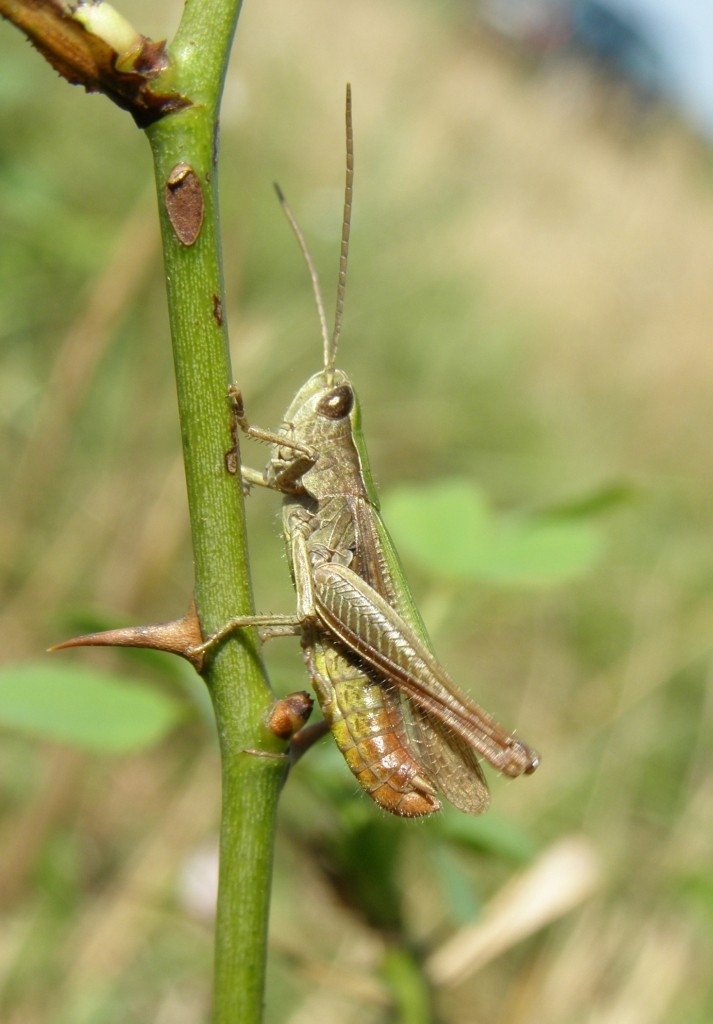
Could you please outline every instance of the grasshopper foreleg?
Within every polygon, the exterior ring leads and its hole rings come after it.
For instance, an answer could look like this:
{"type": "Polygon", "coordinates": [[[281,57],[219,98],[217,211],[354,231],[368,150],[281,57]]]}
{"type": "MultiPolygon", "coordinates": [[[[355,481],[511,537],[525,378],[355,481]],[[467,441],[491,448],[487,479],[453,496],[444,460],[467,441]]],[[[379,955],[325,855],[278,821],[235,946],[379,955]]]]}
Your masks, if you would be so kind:
{"type": "MultiPolygon", "coordinates": [[[[260,441],[281,445],[285,443],[285,439],[275,433],[254,426],[250,424],[245,413],[244,403],[241,391],[232,383],[228,389],[228,396],[235,422],[246,435],[260,441]]],[[[304,452],[304,446],[292,446],[304,452]]]]}
{"type": "Polygon", "coordinates": [[[301,476],[315,465],[317,455],[311,447],[293,441],[286,435],[270,431],[251,425],[246,417],[242,392],[234,385],[229,386],[228,395],[235,423],[248,437],[274,445],[279,454],[263,473],[241,465],[241,474],[244,486],[248,488],[253,485],[263,486],[285,493],[302,493],[301,476]]]}

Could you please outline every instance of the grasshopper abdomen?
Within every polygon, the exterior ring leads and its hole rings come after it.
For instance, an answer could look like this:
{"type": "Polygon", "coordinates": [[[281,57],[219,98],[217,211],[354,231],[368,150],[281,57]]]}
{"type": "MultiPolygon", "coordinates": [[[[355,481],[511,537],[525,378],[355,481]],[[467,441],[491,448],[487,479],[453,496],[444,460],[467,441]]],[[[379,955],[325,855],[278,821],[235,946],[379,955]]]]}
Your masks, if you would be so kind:
{"type": "Polygon", "coordinates": [[[348,766],[363,789],[382,809],[402,817],[418,817],[433,813],[441,808],[434,785],[426,776],[422,765],[413,757],[408,748],[398,692],[389,690],[332,645],[324,645],[317,641],[305,649],[307,665],[325,719],[348,766]]]}

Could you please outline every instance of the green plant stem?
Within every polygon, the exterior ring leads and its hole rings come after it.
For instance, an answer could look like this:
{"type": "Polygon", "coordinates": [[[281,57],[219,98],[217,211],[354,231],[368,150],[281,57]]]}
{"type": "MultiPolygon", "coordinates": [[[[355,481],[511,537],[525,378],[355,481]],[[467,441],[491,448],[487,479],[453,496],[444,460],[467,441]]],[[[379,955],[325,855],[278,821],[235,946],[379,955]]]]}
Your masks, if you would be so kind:
{"type": "MultiPolygon", "coordinates": [[[[226,457],[234,442],[227,391],[231,376],[226,326],[221,311],[225,309],[218,224],[216,145],[219,104],[228,54],[240,7],[239,0],[188,0],[177,35],[169,48],[177,89],[193,103],[188,109],[158,121],[147,130],[154,156],[195,567],[195,600],[204,635],[209,635],[229,618],[254,612],[247,557],[245,524],[240,476],[227,472],[226,457]],[[166,181],[179,163],[188,164],[202,185],[205,208],[202,228],[194,245],[179,242],[166,214],[164,199],[166,181]]],[[[264,713],[272,700],[254,634],[242,632],[223,645],[204,673],[214,706],[221,749],[223,790],[216,942],[214,1024],[257,1024],[262,1018],[267,926],[276,804],[285,769],[281,745],[264,729],[264,713]]]]}
{"type": "MultiPolygon", "coordinates": [[[[248,562],[237,433],[227,398],[231,378],[218,222],[217,175],[218,116],[228,58],[242,0],[186,0],[178,32],[166,51],[142,37],[106,4],[105,18],[92,6],[0,0],[0,13],[18,25],[62,75],[93,90],[101,89],[146,128],[154,159],[195,569],[194,600],[203,635],[210,636],[233,617],[255,614],[248,562]]],[[[284,746],[263,725],[272,697],[255,632],[244,630],[224,641],[202,671],[213,702],[221,751],[222,797],[219,886],[216,934],[214,1024],[258,1024],[262,1017],[268,913],[277,800],[286,769],[284,746]]]]}

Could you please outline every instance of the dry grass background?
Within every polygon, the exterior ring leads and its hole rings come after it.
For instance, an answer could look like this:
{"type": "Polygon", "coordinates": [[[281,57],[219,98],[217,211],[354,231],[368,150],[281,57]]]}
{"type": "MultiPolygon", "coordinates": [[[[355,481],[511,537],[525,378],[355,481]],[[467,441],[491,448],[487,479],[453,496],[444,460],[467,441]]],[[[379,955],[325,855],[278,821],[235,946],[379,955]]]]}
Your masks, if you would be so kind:
{"type": "MultiPolygon", "coordinates": [[[[531,780],[493,784],[495,817],[520,824],[542,853],[528,869],[474,866],[486,909],[475,933],[452,930],[417,856],[422,826],[413,824],[403,886],[415,935],[430,946],[442,1020],[457,1024],[709,1022],[713,1003],[709,954],[713,919],[710,662],[713,621],[713,446],[709,443],[713,385],[713,198],[710,154],[667,115],[642,119],[570,71],[533,72],[477,34],[464,6],[273,0],[245,5],[227,87],[222,128],[222,198],[234,363],[255,421],[270,426],[320,356],[309,286],[269,186],[278,177],[309,236],[329,297],[334,276],[341,205],[343,87],[350,79],[355,96],[356,205],[342,362],[361,389],[369,445],[380,485],[461,474],[480,480],[504,509],[553,505],[623,483],[635,496],[603,521],[607,553],[593,574],[560,589],[446,594],[415,580],[445,661],[460,680],[543,751],[543,766],[531,780]]],[[[181,612],[190,589],[190,562],[148,150],[124,114],[61,83],[8,27],[2,24],[0,192],[1,382],[3,660],[33,656],[68,631],[77,608],[93,608],[124,621],[150,621],[181,612]]],[[[145,1020],[174,1024],[206,1019],[210,985],[210,921],[185,907],[185,867],[214,833],[218,813],[217,765],[209,731],[196,723],[148,755],[111,762],[4,736],[0,745],[2,836],[0,843],[0,1018],[9,1023],[145,1020]]],[[[382,1021],[388,1012],[377,975],[380,941],[335,900],[315,862],[294,838],[294,819],[316,811],[296,773],[285,794],[276,879],[268,1022],[382,1021]]],[[[270,495],[254,495],[250,507],[258,604],[286,608],[290,599],[270,495]]],[[[146,32],[163,35],[177,8],[123,6],[146,32]]],[[[301,687],[299,655],[290,645],[270,654],[278,682],[301,687]]],[[[111,653],[81,654],[108,665],[111,653]]]]}

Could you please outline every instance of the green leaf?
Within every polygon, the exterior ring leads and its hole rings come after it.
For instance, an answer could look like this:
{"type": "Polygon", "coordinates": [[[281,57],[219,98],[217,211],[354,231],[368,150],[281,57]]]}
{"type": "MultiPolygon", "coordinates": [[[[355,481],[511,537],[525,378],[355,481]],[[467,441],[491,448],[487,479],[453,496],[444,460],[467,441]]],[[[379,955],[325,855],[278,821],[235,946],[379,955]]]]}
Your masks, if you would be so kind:
{"type": "Polygon", "coordinates": [[[473,920],[479,915],[482,908],[482,900],[479,895],[470,872],[465,872],[464,863],[472,867],[472,860],[470,856],[466,858],[458,856],[453,843],[447,842],[432,842],[429,852],[433,868],[433,882],[438,885],[441,895],[441,904],[451,921],[461,925],[473,920]]]}
{"type": "Polygon", "coordinates": [[[473,578],[473,570],[486,555],[487,544],[492,535],[494,526],[491,513],[484,494],[466,481],[452,480],[424,487],[402,487],[389,492],[382,503],[384,519],[397,538],[397,549],[406,553],[435,577],[473,578]]]}
{"type": "Polygon", "coordinates": [[[552,585],[580,576],[591,568],[601,553],[601,536],[594,526],[579,519],[569,520],[559,515],[516,518],[496,517],[490,509],[486,495],[468,480],[451,480],[424,487],[405,487],[389,493],[383,502],[384,516],[397,538],[397,547],[433,576],[458,581],[484,580],[507,585],[552,585]]]}
{"type": "Polygon", "coordinates": [[[693,871],[682,876],[677,887],[683,900],[699,914],[709,927],[713,924],[713,879],[708,871],[693,871]]]}
{"type": "Polygon", "coordinates": [[[394,1006],[394,1018],[403,1024],[432,1024],[431,994],[422,967],[415,952],[405,946],[392,943],[386,946],[381,966],[381,973],[388,987],[394,1006]]]}
{"type": "Polygon", "coordinates": [[[439,833],[443,839],[470,849],[516,863],[527,863],[535,856],[537,849],[531,837],[519,827],[506,819],[499,818],[492,812],[481,817],[475,817],[461,814],[445,807],[437,821],[439,833]]]}
{"type": "Polygon", "coordinates": [[[602,486],[568,501],[553,506],[541,512],[551,518],[557,517],[570,519],[598,517],[623,507],[632,505],[642,497],[643,491],[641,487],[635,484],[627,482],[613,482],[602,486]]]}
{"type": "Polygon", "coordinates": [[[96,753],[119,754],[136,751],[153,745],[166,735],[185,714],[184,706],[149,687],[129,684],[122,677],[74,666],[62,666],[37,662],[5,667],[0,672],[0,726],[20,731],[42,739],[65,743],[96,753]]]}
{"type": "Polygon", "coordinates": [[[518,523],[504,523],[494,532],[486,551],[474,571],[482,578],[502,583],[547,585],[562,582],[584,574],[596,561],[602,549],[598,532],[590,524],[551,520],[535,520],[518,523]]]}

